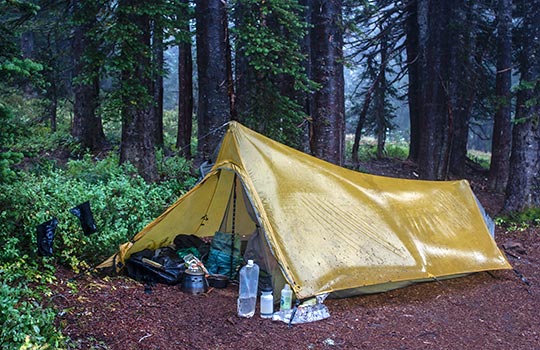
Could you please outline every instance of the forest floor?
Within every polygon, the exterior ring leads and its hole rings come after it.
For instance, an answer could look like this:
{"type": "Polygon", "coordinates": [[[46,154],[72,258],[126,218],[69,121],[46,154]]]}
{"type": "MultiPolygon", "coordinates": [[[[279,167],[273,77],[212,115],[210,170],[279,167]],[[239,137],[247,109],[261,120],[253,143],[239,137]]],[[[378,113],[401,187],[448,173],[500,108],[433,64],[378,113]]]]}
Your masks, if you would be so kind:
{"type": "MultiPolygon", "coordinates": [[[[540,228],[532,227],[517,231],[507,231],[497,226],[496,237],[498,245],[505,250],[509,261],[521,276],[511,270],[476,273],[463,277],[443,281],[418,284],[384,293],[324,301],[332,316],[321,321],[289,327],[284,323],[261,319],[257,315],[250,319],[236,317],[237,286],[232,284],[225,289],[213,289],[202,295],[185,294],[176,286],[156,285],[148,295],[143,285],[126,277],[102,278],[86,274],[73,282],[68,281],[75,273],[59,268],[51,300],[61,311],[56,318],[65,335],[71,338],[71,349],[300,349],[540,349],[540,237],[540,228]]],[[[414,166],[394,159],[363,164],[362,170],[375,174],[399,177],[415,178],[414,166]]],[[[496,215],[502,206],[502,197],[486,191],[484,175],[476,169],[466,176],[489,214],[496,215]]]]}

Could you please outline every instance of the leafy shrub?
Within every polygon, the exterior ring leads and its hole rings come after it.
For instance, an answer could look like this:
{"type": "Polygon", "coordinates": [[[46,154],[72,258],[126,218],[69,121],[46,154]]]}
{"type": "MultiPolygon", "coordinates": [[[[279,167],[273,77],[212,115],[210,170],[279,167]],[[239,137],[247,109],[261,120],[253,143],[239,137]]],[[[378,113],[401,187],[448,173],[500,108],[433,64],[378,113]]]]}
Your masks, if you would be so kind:
{"type": "Polygon", "coordinates": [[[14,125],[13,113],[11,109],[0,101],[0,135],[3,135],[0,138],[0,182],[12,181],[15,177],[15,173],[13,170],[13,166],[19,163],[23,157],[22,153],[9,150],[3,151],[17,136],[18,132],[14,125]]]}
{"type": "Polygon", "coordinates": [[[387,156],[387,157],[400,159],[403,160],[407,159],[407,158],[409,154],[409,150],[408,145],[404,144],[392,143],[387,143],[385,146],[385,152],[387,156]]]}
{"type": "Polygon", "coordinates": [[[540,208],[529,208],[525,210],[520,212],[515,212],[509,213],[505,215],[500,216],[495,219],[496,224],[504,227],[510,231],[522,231],[526,229],[530,226],[540,226],[540,208]]]}
{"type": "Polygon", "coordinates": [[[34,262],[28,260],[28,255],[19,258],[12,264],[0,264],[0,343],[3,349],[9,350],[32,349],[64,349],[65,338],[56,328],[54,323],[56,312],[53,308],[41,304],[40,300],[48,300],[42,296],[50,296],[50,292],[45,288],[30,288],[29,284],[52,282],[54,278],[52,265],[46,263],[40,267],[34,262]]]}
{"type": "Polygon", "coordinates": [[[483,152],[474,150],[470,150],[467,155],[470,160],[477,164],[484,169],[488,170],[490,167],[491,156],[490,153],[483,152]]]}
{"type": "Polygon", "coordinates": [[[61,263],[66,264],[75,269],[99,262],[115,252],[119,244],[128,240],[148,223],[160,214],[190,186],[195,182],[190,177],[188,163],[172,158],[163,161],[160,167],[166,180],[159,184],[147,184],[130,165],[119,166],[117,155],[111,154],[107,158],[97,161],[86,155],[82,160],[69,161],[65,170],[52,167],[40,168],[40,174],[30,173],[21,173],[17,181],[0,185],[0,240],[6,242],[4,248],[0,253],[0,261],[13,261],[23,254],[34,255],[36,244],[36,225],[55,217],[59,219],[54,246],[55,255],[61,263]],[[84,236],[77,218],[68,210],[88,199],[99,231],[89,236],[84,236]]]}
{"type": "MultiPolygon", "coordinates": [[[[363,162],[366,162],[376,158],[377,152],[377,148],[376,141],[372,138],[368,137],[364,137],[361,141],[359,145],[358,154],[358,159],[363,162]]],[[[395,158],[404,160],[408,157],[409,145],[405,142],[391,141],[393,142],[386,142],[384,152],[384,156],[390,158],[395,158]]],[[[346,140],[346,155],[352,155],[353,138],[351,137],[346,140]]]]}

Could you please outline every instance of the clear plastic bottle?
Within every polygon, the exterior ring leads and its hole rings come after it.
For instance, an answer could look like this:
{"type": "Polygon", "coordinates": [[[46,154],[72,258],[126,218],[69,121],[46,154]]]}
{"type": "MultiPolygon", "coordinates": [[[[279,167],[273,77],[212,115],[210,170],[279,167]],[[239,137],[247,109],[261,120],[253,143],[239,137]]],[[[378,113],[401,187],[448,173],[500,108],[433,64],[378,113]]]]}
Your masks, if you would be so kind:
{"type": "Polygon", "coordinates": [[[240,282],[239,289],[239,295],[237,304],[238,316],[242,317],[251,318],[255,313],[257,294],[259,271],[259,266],[252,261],[254,260],[248,260],[248,264],[241,268],[239,278],[240,282]]]}
{"type": "Polygon", "coordinates": [[[271,318],[273,314],[273,301],[272,288],[270,287],[266,287],[262,289],[262,292],[260,300],[260,313],[262,318],[271,318]]]}
{"type": "Polygon", "coordinates": [[[284,288],[281,290],[280,309],[281,310],[286,310],[291,309],[292,305],[292,291],[289,285],[285,284],[284,288]]]}

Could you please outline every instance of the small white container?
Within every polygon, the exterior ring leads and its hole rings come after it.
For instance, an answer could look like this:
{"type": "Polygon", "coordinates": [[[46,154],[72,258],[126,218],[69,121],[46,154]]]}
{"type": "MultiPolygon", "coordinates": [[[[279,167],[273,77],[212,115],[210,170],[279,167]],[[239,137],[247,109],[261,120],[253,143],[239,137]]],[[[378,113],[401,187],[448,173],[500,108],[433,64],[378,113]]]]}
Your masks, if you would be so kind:
{"type": "Polygon", "coordinates": [[[260,299],[260,312],[261,318],[271,318],[273,314],[273,301],[272,288],[267,287],[262,289],[262,293],[260,299]]]}
{"type": "Polygon", "coordinates": [[[281,290],[280,309],[281,310],[288,310],[292,308],[292,291],[289,285],[285,284],[284,288],[281,290]]]}

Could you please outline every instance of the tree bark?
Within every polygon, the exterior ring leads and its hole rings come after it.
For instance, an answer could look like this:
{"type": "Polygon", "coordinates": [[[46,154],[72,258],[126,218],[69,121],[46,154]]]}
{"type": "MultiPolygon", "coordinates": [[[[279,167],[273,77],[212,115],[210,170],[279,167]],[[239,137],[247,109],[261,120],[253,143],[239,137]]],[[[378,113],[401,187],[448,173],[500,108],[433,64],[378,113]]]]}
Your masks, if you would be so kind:
{"type": "Polygon", "coordinates": [[[525,210],[529,208],[540,208],[540,129],[539,125],[540,117],[540,104],[538,100],[540,93],[540,49],[540,1],[534,0],[529,3],[529,8],[525,15],[523,22],[523,51],[520,64],[520,88],[517,98],[516,115],[513,129],[509,179],[505,200],[504,210],[509,212],[525,210]]]}
{"type": "Polygon", "coordinates": [[[73,73],[74,77],[73,88],[74,95],[73,118],[73,122],[71,133],[80,142],[81,146],[95,152],[99,151],[105,146],[106,141],[102,125],[101,117],[95,113],[99,105],[99,66],[95,62],[98,49],[98,45],[90,34],[95,24],[98,10],[97,5],[89,1],[83,0],[73,0],[73,5],[74,17],[81,23],[74,30],[72,44],[72,48],[74,63],[74,69],[73,73]]]}
{"type": "Polygon", "coordinates": [[[230,87],[229,75],[230,69],[226,63],[231,61],[227,56],[228,51],[226,2],[219,0],[196,0],[196,32],[199,93],[197,117],[198,121],[198,159],[202,161],[210,159],[217,148],[224,134],[225,130],[222,126],[231,119],[231,104],[229,95],[230,87]]]}
{"type": "Polygon", "coordinates": [[[154,120],[155,127],[154,131],[155,145],[158,147],[163,148],[164,143],[163,134],[163,98],[164,90],[163,85],[164,63],[163,27],[159,22],[159,20],[153,20],[153,37],[152,43],[154,74],[154,88],[153,86],[154,94],[154,120]]]}
{"type": "Polygon", "coordinates": [[[419,76],[418,82],[420,95],[418,108],[419,112],[418,126],[422,126],[419,138],[418,161],[420,176],[424,179],[434,180],[443,178],[443,173],[446,166],[439,159],[443,156],[444,138],[448,124],[446,118],[446,104],[444,100],[444,95],[441,72],[441,63],[442,55],[441,50],[442,30],[446,27],[447,19],[441,4],[434,6],[429,0],[418,0],[419,50],[418,62],[419,76]]]}
{"type": "MultiPolygon", "coordinates": [[[[307,118],[302,124],[302,139],[300,148],[303,152],[308,153],[310,152],[310,147],[311,123],[308,121],[311,119],[313,107],[311,94],[303,93],[300,102],[303,107],[304,112],[307,118]]],[[[308,79],[312,80],[311,63],[311,31],[308,30],[301,43],[301,51],[305,58],[302,63],[304,67],[308,79]]],[[[312,4],[312,0],[299,0],[299,5],[303,7],[304,10],[301,15],[305,23],[311,23],[312,4]]]]}
{"type": "Polygon", "coordinates": [[[451,160],[453,161],[457,170],[461,167],[466,156],[469,111],[475,94],[470,93],[471,78],[466,75],[471,63],[464,59],[470,57],[468,36],[460,31],[459,19],[466,16],[466,5],[464,1],[454,2],[434,2],[427,0],[418,0],[415,7],[411,5],[409,10],[412,15],[416,14],[416,24],[409,18],[407,45],[410,78],[409,99],[411,114],[411,150],[410,158],[417,161],[421,178],[432,180],[446,179],[450,170],[451,160]]]}
{"type": "Polygon", "coordinates": [[[464,0],[454,1],[452,8],[448,9],[450,18],[444,39],[444,44],[445,49],[442,69],[446,68],[445,89],[445,97],[447,102],[448,124],[449,159],[448,161],[449,171],[455,174],[463,175],[465,168],[465,162],[467,158],[467,149],[470,113],[470,109],[475,98],[474,79],[474,74],[471,70],[473,47],[471,29],[468,23],[471,23],[470,13],[472,6],[467,7],[464,0]]]}
{"type": "Polygon", "coordinates": [[[366,116],[370,105],[375,87],[378,81],[375,81],[370,89],[366,93],[364,101],[361,112],[360,111],[358,122],[355,131],[355,136],[352,148],[352,159],[355,164],[358,164],[359,161],[358,154],[361,137],[362,130],[364,126],[366,120],[366,116]]]}
{"type": "Polygon", "coordinates": [[[496,85],[496,99],[497,107],[494,119],[494,125],[492,143],[492,154],[488,181],[490,189],[497,192],[503,192],[506,187],[510,170],[511,134],[511,85],[512,63],[512,0],[498,0],[497,21],[497,62],[496,85]]]}
{"type": "Polygon", "coordinates": [[[410,124],[409,159],[415,162],[418,161],[418,156],[420,144],[420,114],[419,109],[421,102],[419,78],[420,78],[419,65],[420,45],[419,40],[420,36],[419,31],[418,1],[408,1],[406,8],[407,15],[406,22],[406,49],[407,59],[408,85],[408,91],[407,95],[409,111],[410,124]]]}
{"type": "MultiPolygon", "coordinates": [[[[375,93],[376,123],[377,147],[376,155],[379,160],[383,157],[384,153],[386,138],[386,133],[388,129],[386,115],[386,104],[387,102],[386,97],[387,83],[386,76],[387,58],[388,54],[387,35],[383,34],[380,43],[380,59],[379,76],[377,77],[375,93]]],[[[385,33],[385,28],[380,28],[381,33],[385,33]]]]}
{"type": "Polygon", "coordinates": [[[179,29],[188,34],[188,39],[183,41],[179,44],[178,61],[179,100],[178,107],[178,130],[176,146],[179,154],[187,159],[191,158],[191,141],[192,131],[193,109],[193,71],[192,58],[191,35],[189,25],[189,18],[187,12],[188,0],[182,0],[186,10],[180,16],[180,22],[179,29]]]}
{"type": "MultiPolygon", "coordinates": [[[[35,53],[35,33],[32,31],[26,31],[21,34],[21,52],[23,58],[34,59],[35,53]]],[[[25,79],[23,83],[22,82],[22,87],[25,98],[29,99],[38,97],[38,92],[36,88],[29,79],[25,79]]]]}
{"type": "Polygon", "coordinates": [[[314,93],[312,114],[313,124],[310,147],[312,154],[317,157],[339,165],[344,163],[344,88],[343,61],[343,49],[342,16],[341,12],[342,6],[342,0],[332,0],[326,1],[314,0],[312,6],[311,52],[312,58],[312,79],[322,87],[314,93]]]}
{"type": "Polygon", "coordinates": [[[155,135],[152,76],[147,68],[151,66],[150,18],[138,8],[141,3],[135,0],[124,0],[119,2],[119,7],[123,12],[119,20],[133,25],[138,29],[131,34],[130,42],[124,42],[122,48],[122,55],[125,62],[130,62],[127,68],[122,71],[121,76],[123,93],[122,116],[122,132],[120,162],[131,162],[138,170],[140,175],[148,182],[154,182],[157,178],[157,172],[154,147],[155,135]]]}

